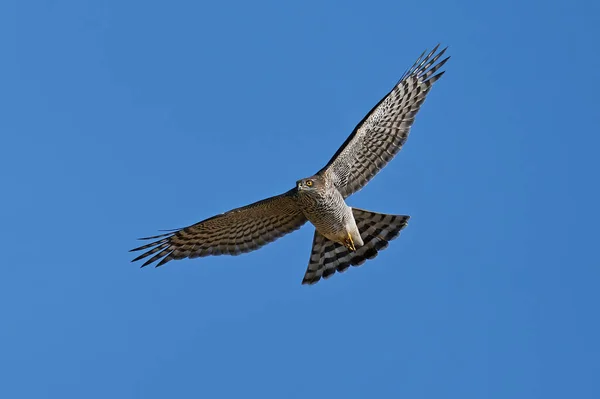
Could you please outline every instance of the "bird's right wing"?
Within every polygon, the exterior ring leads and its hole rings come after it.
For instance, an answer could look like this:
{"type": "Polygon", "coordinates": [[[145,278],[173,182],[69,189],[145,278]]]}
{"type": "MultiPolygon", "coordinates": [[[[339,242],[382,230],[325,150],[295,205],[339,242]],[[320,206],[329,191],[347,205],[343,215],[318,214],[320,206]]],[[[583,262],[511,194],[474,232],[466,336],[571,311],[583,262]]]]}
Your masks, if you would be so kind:
{"type": "Polygon", "coordinates": [[[177,259],[202,257],[212,255],[236,255],[255,250],[301,227],[307,220],[295,201],[295,188],[286,193],[257,202],[210,218],[185,228],[165,234],[141,239],[143,240],[157,240],[130,251],[148,250],[131,261],[134,262],[154,255],[144,263],[142,267],[160,260],[156,267],[177,259]]]}

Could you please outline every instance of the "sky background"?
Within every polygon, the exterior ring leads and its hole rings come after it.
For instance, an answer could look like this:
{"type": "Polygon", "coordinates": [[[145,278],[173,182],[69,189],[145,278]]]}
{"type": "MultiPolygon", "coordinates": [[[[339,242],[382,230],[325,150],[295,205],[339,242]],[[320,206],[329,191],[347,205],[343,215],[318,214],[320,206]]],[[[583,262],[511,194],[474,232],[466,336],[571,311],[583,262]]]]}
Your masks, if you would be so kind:
{"type": "Polygon", "coordinates": [[[311,1],[2,1],[0,5],[0,249],[0,398],[474,398],[600,398],[598,210],[600,57],[598,50],[600,7],[598,1],[395,1],[345,2],[311,1]],[[446,72],[426,100],[404,149],[366,188],[348,200],[350,205],[380,212],[412,215],[409,226],[376,260],[310,287],[300,285],[308,260],[313,229],[310,225],[260,250],[240,257],[214,257],[173,262],[158,270],[129,263],[136,238],[194,223],[213,215],[290,189],[296,180],[313,174],[326,163],[367,111],[390,89],[421,52],[439,42],[450,46],[446,72]]]}

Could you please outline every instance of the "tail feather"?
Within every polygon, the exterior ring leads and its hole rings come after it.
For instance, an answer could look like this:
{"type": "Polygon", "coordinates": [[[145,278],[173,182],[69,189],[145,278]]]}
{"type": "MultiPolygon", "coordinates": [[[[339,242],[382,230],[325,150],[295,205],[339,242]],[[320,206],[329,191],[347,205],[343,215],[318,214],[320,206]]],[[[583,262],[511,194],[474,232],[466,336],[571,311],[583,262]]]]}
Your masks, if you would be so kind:
{"type": "Polygon", "coordinates": [[[301,284],[314,284],[322,278],[328,278],[336,272],[343,272],[351,266],[358,266],[363,264],[366,260],[375,258],[380,250],[386,249],[390,241],[395,239],[407,224],[410,216],[402,215],[389,215],[353,208],[353,214],[364,245],[352,252],[342,245],[329,240],[316,231],[314,236],[312,249],[308,267],[301,284]]]}

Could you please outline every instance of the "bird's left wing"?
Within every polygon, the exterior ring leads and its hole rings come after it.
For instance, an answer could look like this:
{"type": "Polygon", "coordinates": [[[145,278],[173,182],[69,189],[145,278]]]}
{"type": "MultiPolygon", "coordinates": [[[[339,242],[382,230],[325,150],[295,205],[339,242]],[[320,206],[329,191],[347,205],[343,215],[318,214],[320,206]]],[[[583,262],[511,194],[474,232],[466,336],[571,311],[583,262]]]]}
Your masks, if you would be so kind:
{"type": "Polygon", "coordinates": [[[406,140],[415,117],[434,82],[440,78],[444,72],[435,73],[445,64],[449,57],[437,62],[447,49],[437,52],[439,45],[425,56],[425,52],[420,56],[412,67],[408,69],[397,84],[362,120],[328,163],[319,173],[330,175],[336,187],[345,198],[361,189],[372,178],[398,153],[406,140]]]}
{"type": "Polygon", "coordinates": [[[257,202],[210,218],[185,228],[165,234],[151,237],[143,238],[143,240],[156,240],[148,244],[131,250],[132,251],[148,250],[131,261],[134,262],[152,255],[142,266],[146,266],[160,259],[157,267],[175,259],[192,258],[214,255],[237,255],[255,250],[301,227],[307,220],[297,204],[295,196],[295,188],[286,193],[257,202]]]}

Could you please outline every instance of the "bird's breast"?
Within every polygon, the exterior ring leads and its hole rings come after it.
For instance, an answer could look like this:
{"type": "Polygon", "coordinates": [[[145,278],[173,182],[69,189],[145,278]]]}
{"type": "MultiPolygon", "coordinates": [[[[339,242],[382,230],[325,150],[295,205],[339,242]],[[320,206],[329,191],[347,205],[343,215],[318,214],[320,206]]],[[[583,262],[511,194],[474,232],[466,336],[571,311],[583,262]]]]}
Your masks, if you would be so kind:
{"type": "Polygon", "coordinates": [[[346,237],[352,226],[355,226],[354,220],[351,209],[345,202],[339,193],[334,193],[331,195],[325,195],[309,199],[311,200],[301,201],[301,205],[303,212],[306,217],[315,227],[319,233],[331,240],[337,242],[346,237]]]}

